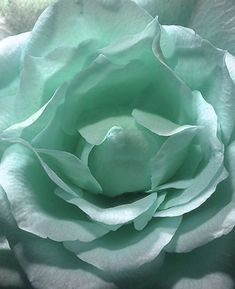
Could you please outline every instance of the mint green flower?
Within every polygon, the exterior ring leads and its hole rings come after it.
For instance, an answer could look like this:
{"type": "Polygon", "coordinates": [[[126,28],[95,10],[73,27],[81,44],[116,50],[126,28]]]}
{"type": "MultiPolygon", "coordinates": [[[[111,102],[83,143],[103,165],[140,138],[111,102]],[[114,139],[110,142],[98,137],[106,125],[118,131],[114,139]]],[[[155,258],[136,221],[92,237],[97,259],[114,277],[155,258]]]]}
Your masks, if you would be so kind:
{"type": "Polygon", "coordinates": [[[234,5],[231,1],[191,1],[61,0],[48,8],[39,18],[32,31],[6,38],[0,42],[0,110],[0,231],[1,243],[0,280],[1,288],[9,287],[45,289],[84,288],[195,289],[230,289],[234,287],[233,229],[235,222],[235,59],[234,5]]]}

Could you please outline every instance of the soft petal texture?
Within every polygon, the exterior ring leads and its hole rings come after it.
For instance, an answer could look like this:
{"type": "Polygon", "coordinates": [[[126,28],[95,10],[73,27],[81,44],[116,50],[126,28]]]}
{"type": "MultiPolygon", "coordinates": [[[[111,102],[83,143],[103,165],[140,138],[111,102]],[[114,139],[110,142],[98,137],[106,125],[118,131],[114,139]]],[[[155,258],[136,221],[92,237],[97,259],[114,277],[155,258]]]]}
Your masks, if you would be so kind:
{"type": "Polygon", "coordinates": [[[0,48],[1,64],[1,76],[0,87],[3,88],[7,85],[9,86],[18,76],[21,68],[22,52],[23,52],[29,36],[29,33],[25,33],[17,35],[6,38],[0,42],[1,44],[0,48]]]}
{"type": "Polygon", "coordinates": [[[132,0],[142,7],[154,17],[158,15],[160,23],[170,25],[174,24],[189,27],[193,29],[200,35],[211,42],[216,46],[223,49],[228,50],[235,55],[235,24],[235,8],[233,0],[219,0],[215,1],[211,0],[177,0],[179,1],[171,0],[166,1],[158,0],[132,0]]]}
{"type": "Polygon", "coordinates": [[[175,218],[165,218],[151,221],[142,231],[136,231],[129,227],[131,226],[126,226],[113,233],[109,234],[105,237],[99,239],[86,245],[79,242],[64,242],[66,248],[77,254],[79,258],[107,272],[121,274],[129,271],[138,269],[141,266],[155,259],[160,253],[166,244],[171,240],[181,221],[181,217],[175,218]]]}
{"type": "Polygon", "coordinates": [[[105,137],[104,141],[99,145],[94,147],[91,151],[89,157],[89,167],[92,173],[101,185],[104,194],[112,197],[118,195],[125,193],[138,192],[142,192],[149,189],[151,185],[150,164],[152,158],[160,147],[161,141],[158,140],[157,136],[137,125],[133,119],[127,126],[119,127],[121,126],[115,126],[110,129],[105,137]]]}
{"type": "Polygon", "coordinates": [[[0,237],[0,285],[1,289],[9,289],[7,288],[16,289],[26,289],[24,288],[30,289],[31,287],[28,283],[15,257],[13,252],[12,252],[6,239],[1,239],[0,237]]]}
{"type": "Polygon", "coordinates": [[[193,126],[188,125],[183,125],[181,126],[165,118],[158,115],[143,111],[136,109],[134,109],[132,113],[133,116],[138,123],[147,128],[151,131],[159,135],[164,136],[169,136],[173,134],[178,133],[182,131],[191,127],[193,126]]]}
{"type": "Polygon", "coordinates": [[[9,37],[1,41],[0,50],[0,73],[1,77],[0,82],[0,107],[3,108],[4,106],[4,110],[1,110],[0,121],[0,133],[4,129],[11,125],[15,121],[15,116],[12,112],[14,108],[15,102],[15,98],[21,66],[22,51],[23,51],[29,35],[28,33],[18,35],[9,37]]]}
{"type": "Polygon", "coordinates": [[[199,144],[191,144],[187,150],[187,154],[183,163],[181,166],[174,175],[169,181],[160,185],[155,189],[156,191],[174,188],[175,189],[185,189],[189,187],[192,183],[203,157],[202,153],[202,149],[199,144]]]}
{"type": "MultiPolygon", "coordinates": [[[[87,214],[92,220],[108,225],[113,226],[127,223],[134,220],[140,216],[148,210],[154,204],[157,199],[157,194],[152,194],[144,197],[137,200],[132,201],[128,201],[124,204],[115,205],[113,200],[113,206],[109,204],[109,206],[103,199],[103,203],[101,196],[97,196],[96,198],[92,198],[84,195],[80,197],[75,195],[74,196],[58,188],[55,193],[67,202],[73,204],[79,208],[87,214]]],[[[112,200],[108,202],[112,204],[112,200]]]]}
{"type": "Polygon", "coordinates": [[[191,14],[193,11],[194,4],[197,0],[176,0],[178,1],[172,0],[165,1],[159,0],[132,0],[145,9],[148,13],[154,17],[157,16],[159,17],[159,22],[162,24],[179,24],[184,26],[185,24],[187,27],[187,24],[190,19],[191,14]]]}
{"type": "Polygon", "coordinates": [[[5,235],[12,229],[15,229],[15,221],[11,213],[11,208],[4,189],[0,186],[0,288],[4,289],[7,288],[18,289],[31,288],[27,281],[27,279],[21,269],[13,253],[10,248],[7,240],[5,235]]]}
{"type": "MultiPolygon", "coordinates": [[[[123,39],[122,45],[111,45],[102,50],[102,54],[96,59],[88,69],[83,71],[76,76],[69,86],[65,102],[65,131],[75,134],[77,130],[81,130],[92,124],[118,115],[126,115],[130,114],[134,108],[156,114],[180,125],[185,123],[190,125],[195,116],[189,96],[191,92],[189,88],[185,86],[159,58],[155,56],[152,49],[153,41],[159,35],[159,29],[156,20],[151,22],[145,30],[140,33],[133,36],[128,36],[123,39]],[[128,88],[125,84],[129,82],[128,88]]],[[[100,142],[101,137],[97,140],[100,142]]]]}
{"type": "Polygon", "coordinates": [[[156,281],[152,287],[152,288],[167,289],[209,289],[214,288],[233,289],[235,285],[234,270],[235,272],[235,261],[234,248],[235,232],[234,230],[229,234],[217,239],[201,247],[196,249],[189,253],[167,253],[165,256],[165,260],[163,265],[157,273],[151,277],[156,281]]]}
{"type": "Polygon", "coordinates": [[[234,129],[235,119],[234,113],[235,107],[234,96],[235,90],[235,86],[228,72],[225,61],[225,52],[217,49],[211,45],[208,41],[204,40],[192,30],[183,27],[175,26],[162,26],[161,38],[160,42],[161,50],[165,58],[166,62],[181,79],[185,81],[190,88],[194,90],[199,90],[202,94],[206,101],[212,104],[215,110],[219,120],[223,138],[227,142],[230,140],[231,134],[234,129]]]}
{"type": "Polygon", "coordinates": [[[152,161],[151,178],[151,189],[155,189],[155,188],[169,179],[178,170],[185,160],[190,144],[198,131],[198,127],[190,127],[181,132],[170,137],[164,142],[162,146],[154,157],[152,161]],[[184,140],[182,144],[182,139],[184,140]]]}
{"type": "Polygon", "coordinates": [[[233,0],[219,0],[215,1],[209,0],[198,0],[195,5],[192,9],[192,15],[190,20],[186,26],[193,28],[196,32],[204,38],[212,42],[216,46],[223,49],[228,50],[235,55],[235,6],[233,0]]]}
{"type": "Polygon", "coordinates": [[[197,113],[197,123],[201,128],[198,134],[199,142],[202,149],[203,159],[201,169],[195,177],[190,187],[171,195],[171,196],[162,206],[162,211],[157,212],[155,216],[174,216],[188,212],[198,207],[213,194],[218,184],[228,176],[223,164],[224,158],[224,150],[223,145],[217,136],[217,117],[212,106],[205,101],[199,92],[193,92],[194,100],[194,106],[197,113]]]}
{"type": "Polygon", "coordinates": [[[20,83],[15,105],[15,113],[20,120],[23,120],[28,117],[41,108],[44,104],[48,102],[55,92],[64,82],[69,81],[83,68],[93,59],[93,50],[97,50],[97,43],[93,41],[89,41],[80,44],[76,47],[67,47],[69,46],[58,47],[54,50],[50,52],[43,57],[38,57],[27,55],[24,58],[20,79],[20,83]]]}
{"type": "Polygon", "coordinates": [[[103,191],[99,184],[96,180],[92,175],[88,167],[78,158],[74,155],[70,153],[56,150],[38,149],[37,151],[42,158],[43,161],[59,175],[64,176],[61,178],[66,178],[72,181],[74,185],[76,185],[81,188],[91,192],[97,193],[103,191]]]}
{"type": "Polygon", "coordinates": [[[60,0],[48,8],[41,16],[37,22],[31,34],[31,38],[27,50],[28,53],[34,56],[40,56],[52,50],[57,47],[63,46],[65,43],[69,46],[76,46],[84,41],[91,39],[99,39],[101,48],[125,35],[137,33],[143,29],[153,18],[149,15],[130,0],[110,1],[96,0],[98,1],[88,0],[77,0],[79,1],[70,0],[66,1],[60,0]],[[62,18],[64,22],[60,22],[62,18]],[[132,20],[130,23],[130,17],[132,20]]]}
{"type": "Polygon", "coordinates": [[[209,287],[207,286],[211,286],[210,288],[217,289],[225,288],[230,289],[234,288],[234,283],[231,277],[224,273],[217,272],[213,273],[210,273],[207,275],[199,279],[191,278],[184,278],[179,281],[174,285],[174,289],[198,289],[200,285],[200,289],[208,289],[209,287]]]}
{"type": "Polygon", "coordinates": [[[12,246],[12,248],[20,264],[24,270],[34,289],[50,289],[54,288],[58,289],[62,289],[66,288],[71,289],[77,288],[78,289],[117,289],[117,287],[106,278],[105,275],[77,259],[75,256],[65,250],[61,244],[51,241],[21,234],[21,235],[12,246]]]}
{"type": "MultiPolygon", "coordinates": [[[[11,71],[2,77],[4,84],[9,80],[9,84],[0,93],[0,104],[3,108],[3,122],[0,117],[0,128],[6,129],[1,137],[0,190],[0,227],[0,237],[5,234],[9,243],[32,285],[36,289],[75,289],[133,288],[148,289],[233,289],[232,270],[221,264],[225,259],[232,268],[234,258],[223,259],[223,254],[232,255],[231,244],[224,235],[232,231],[235,222],[234,203],[234,174],[235,144],[224,148],[221,140],[227,144],[234,140],[235,131],[234,102],[235,82],[234,57],[227,52],[217,49],[207,41],[203,40],[190,29],[172,26],[160,26],[155,15],[159,14],[160,23],[194,25],[216,43],[218,35],[223,31],[219,45],[231,42],[223,37],[230,33],[233,41],[233,14],[232,0],[219,0],[214,2],[215,20],[211,15],[212,0],[185,0],[173,1],[135,0],[143,9],[130,0],[59,0],[42,15],[30,36],[8,53],[3,67],[8,63],[11,71]],[[166,140],[156,155],[152,168],[152,191],[149,184],[141,186],[142,193],[126,194],[109,199],[101,194],[101,187],[89,170],[90,160],[97,148],[104,144],[109,133],[116,129],[123,129],[132,115],[140,128],[160,138],[155,150],[166,140]],[[227,167],[230,177],[224,167],[224,150],[227,155],[227,167]],[[204,27],[203,23],[216,23],[213,27],[204,27]],[[17,59],[15,67],[8,56],[17,59]],[[11,146],[2,153],[8,143],[18,143],[11,146]],[[219,240],[200,248],[215,238],[219,240]],[[152,272],[156,278],[149,280],[152,272]],[[217,31],[218,23],[222,29],[217,31]],[[231,21],[226,21],[227,15],[231,21]]],[[[119,155],[115,150],[104,148],[95,168],[100,174],[103,161],[111,155],[120,159],[127,152],[130,158],[141,155],[134,145],[129,151],[124,148],[119,155]]],[[[123,180],[116,172],[116,162],[112,159],[103,177],[110,180],[109,169],[117,176],[116,188],[123,180]]],[[[145,164],[141,163],[142,172],[133,174],[139,178],[131,181],[135,186],[146,171],[145,164]]],[[[0,288],[2,278],[10,277],[8,271],[2,275],[0,270],[0,288]]],[[[137,146],[142,144],[137,137],[133,142],[137,146]]],[[[123,170],[123,174],[128,176],[128,171],[123,170]]]]}
{"type": "Polygon", "coordinates": [[[235,57],[231,54],[227,52],[225,55],[225,62],[231,78],[235,84],[235,57]]]}
{"type": "Polygon", "coordinates": [[[18,144],[12,146],[4,152],[0,167],[0,182],[6,193],[10,203],[12,212],[18,226],[22,229],[45,238],[47,237],[57,241],[68,240],[75,240],[90,241],[108,232],[108,230],[98,225],[93,224],[80,213],[75,210],[70,206],[54,196],[53,192],[55,185],[49,179],[40,166],[38,161],[29,149],[18,144]]]}
{"type": "Polygon", "coordinates": [[[71,83],[66,96],[65,105],[65,122],[64,126],[65,131],[75,134],[79,130],[86,126],[110,117],[124,115],[130,115],[133,108],[134,102],[137,97],[142,94],[143,89],[147,86],[149,82],[153,77],[150,70],[148,70],[139,60],[134,60],[124,65],[115,64],[104,56],[100,55],[87,70],[82,71],[71,83]],[[128,80],[129,84],[127,89],[126,85],[125,85],[128,80]],[[143,68],[146,72],[143,78],[143,68]]]}
{"type": "Polygon", "coordinates": [[[87,142],[94,145],[98,145],[102,143],[104,140],[106,135],[111,128],[115,126],[127,126],[129,122],[130,124],[131,118],[132,117],[125,115],[120,115],[116,116],[112,116],[101,120],[94,123],[89,124],[86,126],[82,127],[79,131],[79,132],[87,142]]]}
{"type": "Polygon", "coordinates": [[[52,120],[54,118],[59,105],[63,102],[63,100],[65,93],[66,86],[64,85],[60,87],[59,87],[53,95],[44,106],[42,106],[39,110],[34,113],[28,118],[21,122],[16,123],[4,130],[2,136],[7,137],[22,137],[31,141],[33,140],[35,136],[41,132],[52,120]]]}
{"type": "Polygon", "coordinates": [[[202,206],[199,209],[184,216],[183,220],[174,238],[167,248],[168,251],[185,252],[191,251],[191,250],[207,243],[210,241],[229,233],[233,228],[235,224],[235,211],[234,207],[235,197],[235,142],[233,142],[227,150],[226,157],[228,161],[230,177],[219,185],[213,196],[202,206]]]}

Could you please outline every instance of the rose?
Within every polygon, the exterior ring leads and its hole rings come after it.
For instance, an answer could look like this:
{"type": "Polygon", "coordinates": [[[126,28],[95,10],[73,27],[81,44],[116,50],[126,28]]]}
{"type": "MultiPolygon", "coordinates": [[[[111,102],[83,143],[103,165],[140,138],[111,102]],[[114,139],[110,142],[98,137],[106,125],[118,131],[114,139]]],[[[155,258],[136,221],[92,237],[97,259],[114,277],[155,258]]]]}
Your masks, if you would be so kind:
{"type": "MultiPolygon", "coordinates": [[[[1,82],[1,160],[0,173],[1,195],[1,235],[6,238],[20,266],[12,279],[8,270],[9,266],[3,257],[2,284],[10,285],[15,282],[36,288],[134,288],[215,288],[214,279],[220,288],[232,288],[231,267],[224,267],[224,261],[232,263],[232,259],[225,259],[215,266],[215,261],[230,253],[231,246],[229,237],[220,237],[231,232],[234,225],[234,163],[234,56],[217,48],[190,30],[179,26],[161,26],[153,13],[156,6],[164,24],[167,11],[156,2],[137,3],[149,9],[150,14],[131,1],[58,1],[42,15],[32,32],[6,39],[1,44],[2,77],[1,82]]],[[[186,24],[174,19],[171,24],[186,24]]],[[[213,33],[207,36],[214,44],[213,33]]],[[[228,42],[228,47],[232,53],[234,48],[228,42]]]]}

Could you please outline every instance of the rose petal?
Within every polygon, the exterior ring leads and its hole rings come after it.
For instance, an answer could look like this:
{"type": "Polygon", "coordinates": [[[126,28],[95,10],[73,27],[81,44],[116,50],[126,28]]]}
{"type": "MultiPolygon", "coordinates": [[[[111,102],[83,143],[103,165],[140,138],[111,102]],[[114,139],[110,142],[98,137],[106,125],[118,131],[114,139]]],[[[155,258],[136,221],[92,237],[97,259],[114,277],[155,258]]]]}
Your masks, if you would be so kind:
{"type": "Polygon", "coordinates": [[[114,274],[120,274],[125,271],[134,270],[156,258],[160,253],[166,244],[170,241],[179,225],[181,220],[181,216],[176,218],[166,218],[152,221],[141,231],[136,231],[127,226],[100,239],[96,242],[92,242],[89,246],[87,246],[78,242],[65,242],[65,247],[75,253],[81,259],[105,271],[114,274]]]}
{"type": "Polygon", "coordinates": [[[19,80],[19,75],[21,63],[21,57],[26,43],[28,39],[29,33],[25,33],[19,35],[8,37],[1,41],[0,48],[0,73],[1,77],[0,82],[0,107],[5,109],[1,109],[0,120],[0,132],[9,126],[14,123],[16,117],[12,112],[14,109],[15,101],[15,97],[19,80]]]}
{"type": "Polygon", "coordinates": [[[232,230],[235,225],[235,211],[234,207],[235,197],[234,189],[235,185],[234,179],[235,169],[234,165],[235,155],[235,141],[229,147],[227,151],[227,157],[229,165],[230,178],[220,184],[212,197],[201,207],[194,212],[188,213],[183,219],[182,223],[177,232],[174,239],[167,249],[168,251],[187,252],[208,242],[225,234],[228,234],[232,230]]]}
{"type": "Polygon", "coordinates": [[[207,41],[203,39],[192,30],[190,29],[178,26],[162,26],[162,30],[160,43],[161,49],[167,63],[180,78],[184,80],[191,89],[200,91],[207,102],[212,104],[216,112],[222,131],[222,135],[226,143],[229,141],[232,132],[234,128],[235,120],[234,109],[235,111],[235,104],[234,100],[235,86],[230,76],[225,63],[226,52],[215,48],[207,41]]]}
{"type": "Polygon", "coordinates": [[[67,202],[75,205],[87,214],[93,220],[107,225],[114,226],[127,223],[134,220],[145,212],[154,204],[157,199],[157,195],[153,193],[138,200],[130,201],[124,204],[115,205],[107,207],[107,204],[105,207],[105,202],[102,202],[102,196],[99,196],[91,198],[87,198],[84,196],[79,197],[77,196],[73,196],[64,191],[60,189],[56,189],[56,194],[67,202]],[[99,198],[101,200],[96,200],[99,198]]]}
{"type": "Polygon", "coordinates": [[[22,235],[20,239],[18,237],[17,244],[13,248],[15,254],[20,264],[24,270],[34,289],[49,289],[53,288],[62,289],[66,288],[71,289],[77,288],[90,289],[95,289],[99,288],[106,289],[118,289],[115,285],[107,280],[108,279],[105,275],[77,259],[77,258],[65,250],[61,244],[48,240],[22,235]]]}
{"type": "Polygon", "coordinates": [[[100,46],[103,47],[108,44],[127,34],[134,34],[142,29],[152,20],[151,16],[141,9],[136,4],[129,0],[111,1],[105,1],[99,0],[95,1],[91,0],[80,0],[76,1],[72,0],[65,1],[59,0],[55,4],[50,6],[44,12],[38,20],[31,34],[30,42],[27,48],[27,53],[34,56],[41,56],[46,54],[50,51],[57,47],[64,46],[76,46],[81,43],[90,39],[98,39],[100,42],[100,46]]]}
{"type": "Polygon", "coordinates": [[[0,237],[0,286],[2,289],[6,288],[22,289],[26,288],[30,288],[28,282],[25,277],[22,273],[22,271],[15,257],[13,252],[11,251],[8,243],[6,239],[1,239],[0,237]]]}
{"type": "Polygon", "coordinates": [[[51,182],[43,170],[38,161],[29,149],[18,144],[10,147],[6,150],[2,158],[0,169],[0,182],[6,193],[10,203],[12,213],[19,227],[24,230],[45,238],[47,237],[57,241],[68,240],[77,240],[90,241],[108,232],[106,228],[91,222],[83,215],[64,202],[55,197],[53,193],[55,186],[51,182]]]}

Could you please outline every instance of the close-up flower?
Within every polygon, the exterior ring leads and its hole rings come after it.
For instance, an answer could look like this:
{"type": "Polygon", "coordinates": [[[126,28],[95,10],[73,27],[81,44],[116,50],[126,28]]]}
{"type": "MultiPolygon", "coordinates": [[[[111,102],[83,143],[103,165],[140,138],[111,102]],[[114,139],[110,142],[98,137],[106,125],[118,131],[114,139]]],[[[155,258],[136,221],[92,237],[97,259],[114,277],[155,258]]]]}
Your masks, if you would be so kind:
{"type": "Polygon", "coordinates": [[[33,20],[11,36],[2,38],[0,44],[0,288],[53,289],[233,289],[235,285],[235,190],[235,56],[235,2],[231,0],[59,0],[47,7],[34,24],[33,20]],[[31,26],[31,31],[21,33],[31,26]]]}

